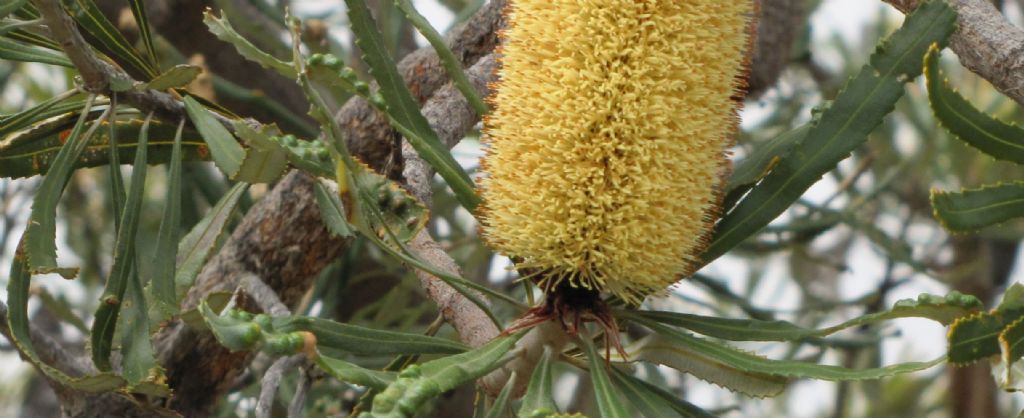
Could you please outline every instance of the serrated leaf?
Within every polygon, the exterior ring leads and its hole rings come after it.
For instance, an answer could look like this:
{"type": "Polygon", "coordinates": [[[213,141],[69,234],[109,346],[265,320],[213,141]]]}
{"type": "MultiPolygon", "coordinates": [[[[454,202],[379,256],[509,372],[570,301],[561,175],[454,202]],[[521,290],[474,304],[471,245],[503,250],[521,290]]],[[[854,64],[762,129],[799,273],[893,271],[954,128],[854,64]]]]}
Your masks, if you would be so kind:
{"type": "Polygon", "coordinates": [[[639,348],[630,353],[630,359],[664,365],[708,382],[748,396],[763,398],[776,396],[786,389],[790,379],[786,377],[763,373],[746,371],[735,366],[728,361],[689,346],[680,344],[662,337],[652,336],[640,343],[639,348]]]}
{"type": "Polygon", "coordinates": [[[1014,363],[1024,355],[1024,316],[1015,320],[1006,326],[999,335],[998,339],[1002,356],[1002,361],[1009,365],[1014,363]]]}
{"type": "Polygon", "coordinates": [[[551,365],[552,365],[553,349],[549,346],[545,346],[544,351],[532,373],[531,379],[522,400],[517,417],[522,418],[532,418],[540,415],[557,413],[558,409],[553,397],[554,392],[551,365]]]}
{"type": "Polygon", "coordinates": [[[251,183],[270,183],[276,181],[284,174],[288,164],[288,155],[285,149],[276,142],[270,139],[273,136],[279,136],[280,132],[275,125],[261,125],[259,130],[253,128],[243,121],[234,121],[235,131],[239,138],[246,142],[249,147],[246,151],[244,158],[234,179],[251,183]]]}
{"type": "Polygon", "coordinates": [[[701,338],[654,323],[643,323],[657,333],[643,340],[632,358],[666,365],[674,368],[678,365],[688,368],[701,367],[703,375],[696,376],[747,394],[734,385],[739,385],[761,394],[753,396],[767,396],[782,390],[788,378],[809,378],[834,381],[869,380],[927,369],[942,362],[944,357],[928,362],[910,362],[875,368],[856,369],[789,360],[774,360],[737,349],[728,345],[701,338]],[[748,387],[753,381],[749,377],[758,377],[759,386],[748,387]],[[750,376],[744,380],[744,372],[750,376]]]}
{"type": "Polygon", "coordinates": [[[607,418],[626,418],[630,416],[628,412],[625,408],[625,404],[619,395],[617,390],[612,384],[609,378],[607,369],[610,365],[605,360],[597,351],[589,338],[581,338],[588,362],[590,378],[592,384],[597,405],[602,417],[607,418]]]}
{"type": "MultiPolygon", "coordinates": [[[[27,177],[48,172],[61,148],[68,138],[78,113],[73,112],[37,124],[31,128],[12,134],[0,143],[0,177],[17,178],[27,177]]],[[[149,164],[158,164],[168,162],[172,154],[176,125],[153,121],[151,128],[151,139],[149,145],[149,164]]],[[[90,139],[82,153],[73,163],[73,169],[103,166],[110,164],[109,141],[109,131],[99,129],[90,139]]],[[[119,158],[123,161],[131,161],[134,157],[137,146],[137,137],[143,121],[135,115],[122,115],[114,123],[117,136],[124,139],[117,144],[119,158]]],[[[182,158],[186,161],[201,161],[209,158],[206,143],[194,132],[189,132],[187,137],[182,140],[182,158]]],[[[90,117],[95,117],[96,112],[90,112],[90,117]]]]}
{"type": "Polygon", "coordinates": [[[996,316],[986,313],[978,313],[971,316],[959,319],[952,324],[948,332],[947,337],[949,343],[948,352],[948,358],[951,363],[960,365],[972,363],[1000,353],[999,336],[1003,329],[1003,323],[996,316]]]}
{"type": "Polygon", "coordinates": [[[924,53],[932,43],[943,44],[954,29],[957,13],[943,1],[925,1],[907,17],[902,27],[877,48],[870,61],[847,83],[831,105],[821,113],[820,119],[813,122],[804,140],[797,145],[728,213],[717,223],[710,244],[701,257],[705,263],[712,261],[764,227],[783,212],[823,175],[833,168],[866,140],[867,136],[894,107],[895,103],[904,93],[903,84],[921,72],[924,53]]]}
{"type": "MultiPolygon", "coordinates": [[[[194,65],[180,64],[171,68],[160,74],[148,82],[138,84],[133,87],[137,90],[164,90],[186,86],[198,77],[202,72],[202,68],[194,65]]],[[[139,0],[132,0],[133,3],[139,0]]]]}
{"type": "Polygon", "coordinates": [[[238,53],[247,59],[256,63],[267,69],[273,70],[290,79],[296,79],[297,73],[292,64],[280,60],[261,50],[235,31],[226,17],[222,18],[216,18],[209,9],[204,12],[204,22],[211,32],[219,39],[233,45],[238,53]]]}
{"type": "Polygon", "coordinates": [[[315,186],[315,195],[320,213],[324,223],[335,236],[343,238],[353,236],[354,232],[352,228],[345,219],[349,216],[346,213],[346,208],[337,193],[327,190],[326,186],[318,181],[315,186]]]}
{"type": "Polygon", "coordinates": [[[206,108],[190,96],[186,96],[183,100],[186,110],[191,120],[208,145],[214,161],[220,170],[231,179],[238,173],[245,155],[245,151],[230,132],[213,117],[206,108]]]}
{"type": "Polygon", "coordinates": [[[133,303],[132,317],[127,324],[133,332],[122,334],[126,338],[136,338],[128,343],[134,351],[125,353],[125,375],[131,384],[137,383],[146,377],[150,369],[156,366],[149,340],[146,304],[141,292],[141,283],[138,278],[135,243],[144,192],[144,187],[147,170],[147,160],[146,145],[148,141],[148,124],[144,124],[139,137],[139,150],[136,154],[130,189],[127,194],[116,235],[113,264],[97,309],[89,340],[94,365],[101,371],[111,370],[110,358],[116,326],[126,292],[131,282],[135,282],[138,292],[133,303]],[[132,370],[126,370],[130,365],[132,370]]]}
{"type": "Polygon", "coordinates": [[[378,390],[383,390],[396,379],[397,374],[393,372],[380,371],[367,369],[346,361],[326,356],[322,354],[313,360],[318,366],[332,376],[343,382],[359,385],[378,390]]]}
{"type": "Polygon", "coordinates": [[[1024,182],[1014,182],[982,187],[978,189],[969,189],[958,192],[949,192],[933,190],[930,197],[935,216],[946,229],[953,231],[966,232],[1007,221],[1024,215],[1024,182]]]}
{"type": "Polygon", "coordinates": [[[682,313],[659,311],[623,311],[622,315],[627,318],[636,317],[664,324],[688,329],[707,336],[733,341],[794,341],[812,337],[823,337],[848,328],[899,318],[915,317],[931,319],[943,325],[948,325],[958,318],[973,314],[982,308],[982,303],[974,297],[954,291],[943,297],[923,293],[916,299],[904,299],[895,303],[892,309],[861,316],[831,327],[816,329],[803,328],[787,321],[714,317],[682,313]]]}
{"type": "Polygon", "coordinates": [[[248,187],[247,183],[237,183],[225,193],[217,203],[204,217],[179,243],[174,280],[178,303],[182,300],[194,282],[209,256],[218,248],[228,222],[237,210],[238,204],[248,187]]]}
{"type": "MultiPolygon", "coordinates": [[[[80,117],[55,158],[52,169],[44,179],[34,199],[25,238],[25,249],[31,270],[35,272],[59,272],[66,277],[73,278],[77,273],[77,269],[59,269],[56,259],[56,209],[73,168],[73,164],[80,156],[89,140],[90,132],[83,132],[87,117],[95,96],[90,96],[80,117]]],[[[94,123],[93,127],[99,126],[94,123]]]]}
{"type": "Polygon", "coordinates": [[[616,387],[620,390],[625,398],[646,418],[714,418],[714,416],[694,405],[658,387],[617,369],[613,369],[612,375],[616,383],[616,387]]]}
{"type": "Polygon", "coordinates": [[[1012,123],[1005,123],[980,111],[952,88],[939,67],[940,50],[936,45],[928,50],[925,62],[926,85],[929,97],[929,102],[937,120],[954,136],[975,148],[997,159],[1024,164],[1024,130],[1012,123]]]}
{"type": "Polygon", "coordinates": [[[71,68],[75,67],[63,52],[56,51],[30,46],[4,37],[0,37],[0,59],[24,62],[35,62],[56,65],[71,68]]]}
{"type": "Polygon", "coordinates": [[[105,53],[150,79],[156,76],[158,72],[155,66],[141,56],[120,32],[115,25],[108,20],[96,4],[91,0],[62,0],[63,7],[74,19],[81,29],[99,43],[98,47],[105,53]]]}
{"type": "Polygon", "coordinates": [[[376,356],[381,355],[429,354],[454,354],[466,352],[467,346],[452,340],[418,334],[375,329],[340,323],[320,318],[301,316],[274,317],[272,321],[274,331],[282,332],[309,331],[317,337],[317,346],[352,354],[376,356]]]}
{"type": "Polygon", "coordinates": [[[420,111],[418,104],[409,91],[386,47],[382,36],[376,25],[368,7],[363,0],[346,0],[347,10],[351,27],[356,36],[356,42],[360,49],[372,75],[379,85],[381,94],[387,104],[387,114],[392,116],[398,123],[393,125],[409,142],[420,156],[429,163],[445,180],[463,206],[473,214],[480,202],[480,197],[476,194],[472,180],[456,161],[447,148],[438,138],[436,134],[420,111]]]}
{"type": "Polygon", "coordinates": [[[25,237],[23,236],[12,262],[7,289],[7,304],[9,309],[6,313],[12,343],[27,361],[31,363],[41,372],[49,378],[61,385],[78,390],[94,393],[108,392],[125,386],[127,382],[119,376],[109,373],[101,373],[94,375],[72,378],[56,368],[42,362],[35,350],[31,337],[30,325],[31,319],[28,314],[28,304],[31,275],[26,254],[24,250],[25,237]]]}

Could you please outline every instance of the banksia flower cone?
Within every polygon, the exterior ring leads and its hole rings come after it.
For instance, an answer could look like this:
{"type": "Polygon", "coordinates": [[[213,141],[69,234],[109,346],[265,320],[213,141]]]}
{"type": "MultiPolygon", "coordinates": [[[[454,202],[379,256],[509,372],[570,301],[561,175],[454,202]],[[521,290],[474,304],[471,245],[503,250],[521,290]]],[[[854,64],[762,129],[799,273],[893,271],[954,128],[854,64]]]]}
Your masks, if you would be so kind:
{"type": "Polygon", "coordinates": [[[695,267],[719,210],[721,185],[729,169],[725,153],[737,126],[738,93],[745,75],[753,1],[734,0],[512,0],[508,9],[509,25],[503,35],[502,66],[492,99],[494,110],[485,121],[485,136],[489,147],[482,166],[487,174],[481,183],[484,202],[482,233],[494,248],[516,260],[517,268],[537,273],[537,281],[546,290],[566,286],[610,293],[635,304],[650,294],[662,292],[695,267]]]}

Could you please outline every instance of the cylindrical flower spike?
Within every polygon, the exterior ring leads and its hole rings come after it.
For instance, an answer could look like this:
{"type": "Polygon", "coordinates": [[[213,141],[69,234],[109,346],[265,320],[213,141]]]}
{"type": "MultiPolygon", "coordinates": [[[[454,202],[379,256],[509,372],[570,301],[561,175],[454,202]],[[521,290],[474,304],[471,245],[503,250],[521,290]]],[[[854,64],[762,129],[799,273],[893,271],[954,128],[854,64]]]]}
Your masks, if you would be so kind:
{"type": "Polygon", "coordinates": [[[752,0],[511,0],[508,12],[508,27],[503,34],[501,68],[492,101],[494,110],[485,121],[485,139],[489,147],[482,166],[487,175],[481,182],[484,205],[482,232],[491,246],[514,259],[519,270],[537,272],[537,280],[544,290],[569,287],[609,293],[636,304],[648,295],[661,292],[693,269],[718,215],[722,185],[728,171],[726,153],[736,129],[755,5],[752,0]]]}

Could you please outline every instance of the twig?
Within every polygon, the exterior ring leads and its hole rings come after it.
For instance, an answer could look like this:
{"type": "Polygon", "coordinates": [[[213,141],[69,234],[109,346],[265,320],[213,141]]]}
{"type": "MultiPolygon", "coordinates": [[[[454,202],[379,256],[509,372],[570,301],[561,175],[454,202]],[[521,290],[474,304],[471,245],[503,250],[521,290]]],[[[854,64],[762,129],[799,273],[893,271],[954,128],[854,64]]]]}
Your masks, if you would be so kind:
{"type": "MultiPolygon", "coordinates": [[[[134,81],[127,73],[101,60],[97,57],[76,27],[70,16],[63,9],[59,0],[32,0],[47,24],[50,32],[75,66],[82,78],[84,90],[96,94],[111,95],[110,85],[112,81],[119,80],[133,83],[134,81]]],[[[176,97],[164,92],[153,90],[133,90],[118,93],[127,102],[144,113],[154,112],[158,116],[165,119],[177,121],[186,117],[184,106],[176,97]]],[[[229,129],[233,129],[230,120],[214,112],[215,117],[229,129]]]]}
{"type": "Polygon", "coordinates": [[[268,369],[265,373],[262,379],[260,393],[255,409],[255,416],[258,418],[270,418],[277,390],[285,373],[300,366],[306,359],[304,353],[290,356],[277,359],[268,369]]]}
{"type": "Polygon", "coordinates": [[[314,371],[309,367],[302,367],[299,372],[299,382],[288,408],[288,418],[302,418],[306,399],[314,378],[314,371]]]}
{"type": "MultiPolygon", "coordinates": [[[[962,65],[987,80],[998,90],[1021,104],[1024,104],[1024,31],[1010,23],[988,0],[949,0],[958,13],[958,29],[951,38],[950,47],[958,56],[962,65]]],[[[919,0],[884,0],[905,14],[917,8],[919,0]]]]}
{"type": "Polygon", "coordinates": [[[262,311],[274,317],[281,316],[287,316],[291,314],[287,306],[283,304],[275,291],[256,275],[249,273],[241,278],[238,289],[256,302],[262,311]]]}

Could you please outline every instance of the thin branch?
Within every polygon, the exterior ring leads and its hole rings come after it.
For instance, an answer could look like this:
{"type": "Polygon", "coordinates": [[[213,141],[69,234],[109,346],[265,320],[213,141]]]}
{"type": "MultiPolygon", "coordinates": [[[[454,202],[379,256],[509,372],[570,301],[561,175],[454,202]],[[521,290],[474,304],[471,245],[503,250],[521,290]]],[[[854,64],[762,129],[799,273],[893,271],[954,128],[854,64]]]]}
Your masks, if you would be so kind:
{"type": "MultiPolygon", "coordinates": [[[[951,38],[950,47],[958,56],[962,65],[987,80],[998,90],[1019,103],[1024,105],[1024,30],[1013,25],[987,0],[949,0],[958,13],[958,28],[951,38]]],[[[907,14],[918,6],[919,0],[883,0],[902,12],[907,14]]]]}
{"type": "Polygon", "coordinates": [[[262,311],[274,317],[281,316],[289,316],[291,313],[287,306],[282,303],[276,292],[257,276],[250,273],[242,277],[239,284],[238,291],[243,292],[257,304],[262,311]]]}
{"type": "Polygon", "coordinates": [[[289,371],[299,367],[306,359],[304,353],[290,356],[278,358],[267,370],[264,375],[261,384],[260,394],[255,409],[255,416],[258,418],[270,418],[276,396],[277,390],[284,375],[289,371]]]}
{"type": "MultiPolygon", "coordinates": [[[[78,30],[70,16],[63,9],[59,0],[32,0],[46,22],[50,32],[75,66],[83,81],[83,88],[90,93],[108,95],[112,93],[110,89],[111,82],[117,80],[135,82],[127,73],[99,59],[78,30]]],[[[184,106],[179,99],[165,92],[153,90],[129,90],[118,93],[127,102],[144,113],[153,112],[163,119],[176,121],[186,117],[184,106]]],[[[215,117],[228,128],[233,130],[231,120],[214,112],[215,117]]]]}

